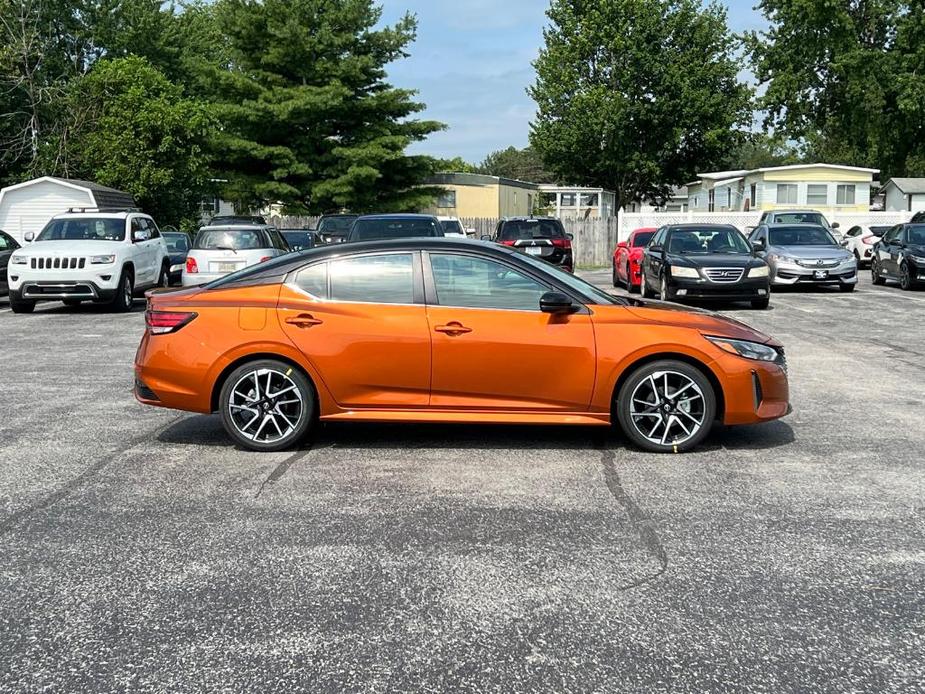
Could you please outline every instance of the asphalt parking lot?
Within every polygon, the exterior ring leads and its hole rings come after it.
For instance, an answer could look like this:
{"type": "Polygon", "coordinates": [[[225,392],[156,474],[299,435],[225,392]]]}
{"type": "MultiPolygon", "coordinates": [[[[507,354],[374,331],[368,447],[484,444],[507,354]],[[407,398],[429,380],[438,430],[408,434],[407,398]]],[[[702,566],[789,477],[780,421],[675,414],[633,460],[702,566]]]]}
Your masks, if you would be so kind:
{"type": "MultiPolygon", "coordinates": [[[[143,325],[142,303],[130,315],[41,304],[33,315],[14,315],[0,302],[0,691],[590,691],[925,692],[925,293],[873,286],[865,272],[857,293],[820,291],[774,294],[771,310],[720,309],[780,338],[788,349],[794,414],[776,424],[715,431],[707,446],[691,455],[659,457],[629,449],[619,434],[590,429],[451,426],[326,426],[311,444],[294,453],[256,454],[233,449],[216,418],[143,408],[131,398],[131,364],[143,325]]],[[[608,287],[609,271],[585,274],[608,287]]]]}

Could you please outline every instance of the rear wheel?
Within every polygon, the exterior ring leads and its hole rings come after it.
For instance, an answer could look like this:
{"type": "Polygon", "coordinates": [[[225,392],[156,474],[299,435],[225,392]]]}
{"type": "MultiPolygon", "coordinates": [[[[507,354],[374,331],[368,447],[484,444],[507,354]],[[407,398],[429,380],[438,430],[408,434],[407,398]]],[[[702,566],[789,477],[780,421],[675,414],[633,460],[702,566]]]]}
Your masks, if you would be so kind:
{"type": "Polygon", "coordinates": [[[612,285],[615,287],[619,287],[620,285],[619,279],[618,279],[616,262],[614,261],[612,265],[612,285]]]}
{"type": "Polygon", "coordinates": [[[257,451],[277,451],[292,447],[304,438],[313,424],[316,398],[311,384],[301,372],[288,364],[277,360],[260,360],[245,364],[233,371],[223,385],[220,395],[220,411],[225,430],[241,447],[257,451]]]}
{"type": "Polygon", "coordinates": [[[111,308],[117,312],[127,312],[131,310],[133,303],[133,294],[134,290],[133,283],[134,278],[131,270],[125,269],[120,277],[119,284],[111,304],[111,308]]]}
{"type": "Polygon", "coordinates": [[[871,269],[872,283],[875,285],[885,285],[885,279],[882,275],[879,263],[875,258],[871,263],[871,269]]]}
{"type": "Polygon", "coordinates": [[[14,313],[33,313],[36,303],[35,301],[28,300],[24,300],[12,292],[9,293],[9,298],[11,309],[14,313]]]}
{"type": "Polygon", "coordinates": [[[665,360],[647,364],[634,371],[623,385],[616,402],[617,417],[624,433],[637,447],[654,452],[683,452],[693,449],[707,436],[712,426],[716,411],[716,396],[709,381],[700,370],[686,363],[672,360],[665,360]]]}

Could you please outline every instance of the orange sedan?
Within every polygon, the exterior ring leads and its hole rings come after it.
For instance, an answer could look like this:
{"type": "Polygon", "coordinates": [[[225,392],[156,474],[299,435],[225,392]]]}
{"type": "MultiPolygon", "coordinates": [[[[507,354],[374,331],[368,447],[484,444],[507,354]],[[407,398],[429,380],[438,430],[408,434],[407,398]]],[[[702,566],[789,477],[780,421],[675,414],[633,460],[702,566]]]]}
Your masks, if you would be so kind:
{"type": "Polygon", "coordinates": [[[788,383],[783,349],[777,341],[738,322],[710,313],[615,297],[558,268],[500,245],[446,238],[396,240],[323,247],[289,255],[240,271],[205,286],[149,293],[145,332],[135,359],[135,397],[144,404],[203,413],[220,412],[228,434],[243,447],[271,452],[296,445],[320,421],[461,422],[537,424],[611,425],[615,418],[631,442],[648,451],[683,452],[702,442],[714,422],[748,424],[776,419],[789,413],[788,383]]]}

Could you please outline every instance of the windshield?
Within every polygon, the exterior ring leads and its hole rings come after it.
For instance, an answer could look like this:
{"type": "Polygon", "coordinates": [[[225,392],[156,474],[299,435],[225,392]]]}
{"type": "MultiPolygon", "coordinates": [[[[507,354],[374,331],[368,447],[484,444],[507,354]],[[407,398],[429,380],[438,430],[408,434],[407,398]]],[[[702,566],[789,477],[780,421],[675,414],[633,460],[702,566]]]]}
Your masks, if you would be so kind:
{"type": "Polygon", "coordinates": [[[440,222],[445,234],[465,236],[465,233],[459,221],[455,220],[444,220],[440,222]]]}
{"type": "Polygon", "coordinates": [[[168,252],[172,254],[185,253],[190,249],[189,236],[184,233],[163,232],[162,235],[167,245],[168,252]]]}
{"type": "Polygon", "coordinates": [[[203,229],[199,231],[193,244],[193,248],[203,250],[246,250],[266,248],[271,247],[259,229],[203,229]]]}
{"type": "Polygon", "coordinates": [[[348,233],[353,222],[358,217],[354,216],[346,215],[344,216],[337,216],[323,217],[320,221],[318,232],[325,232],[348,233]]]}
{"type": "Polygon", "coordinates": [[[438,230],[435,220],[424,218],[383,218],[381,219],[359,219],[353,226],[350,237],[352,241],[358,241],[415,237],[433,237],[442,236],[442,230],[438,230]]]}
{"type": "Polygon", "coordinates": [[[559,220],[519,220],[504,222],[499,238],[500,241],[510,241],[540,239],[565,238],[565,232],[559,220]]]}
{"type": "Polygon", "coordinates": [[[776,246],[838,246],[834,239],[825,228],[818,226],[807,226],[801,226],[774,228],[769,230],[769,245],[776,246]]]}
{"type": "Polygon", "coordinates": [[[692,255],[725,254],[751,254],[752,250],[742,235],[736,228],[678,229],[671,231],[668,242],[667,252],[674,254],[692,255]]]}
{"type": "Polygon", "coordinates": [[[123,241],[125,237],[125,219],[81,217],[51,220],[37,237],[36,241],[79,240],[114,241],[123,241]]]}
{"type": "Polygon", "coordinates": [[[654,235],[656,233],[654,232],[641,232],[636,234],[633,238],[632,247],[645,247],[649,242],[654,235]]]}
{"type": "Polygon", "coordinates": [[[553,275],[562,283],[584,295],[593,299],[592,303],[610,305],[625,305],[626,301],[604,291],[592,284],[574,275],[561,269],[555,265],[525,254],[522,259],[528,263],[533,265],[545,273],[553,275]]]}
{"type": "Polygon", "coordinates": [[[310,248],[314,246],[313,237],[309,232],[297,231],[283,231],[282,233],[288,243],[293,250],[298,250],[304,248],[310,248]]]}
{"type": "Polygon", "coordinates": [[[786,213],[775,213],[773,217],[773,223],[778,224],[813,224],[822,226],[828,228],[829,225],[826,219],[821,213],[815,212],[790,212],[786,213]]]}
{"type": "Polygon", "coordinates": [[[912,226],[907,228],[907,243],[917,245],[925,245],[925,224],[912,226]]]}

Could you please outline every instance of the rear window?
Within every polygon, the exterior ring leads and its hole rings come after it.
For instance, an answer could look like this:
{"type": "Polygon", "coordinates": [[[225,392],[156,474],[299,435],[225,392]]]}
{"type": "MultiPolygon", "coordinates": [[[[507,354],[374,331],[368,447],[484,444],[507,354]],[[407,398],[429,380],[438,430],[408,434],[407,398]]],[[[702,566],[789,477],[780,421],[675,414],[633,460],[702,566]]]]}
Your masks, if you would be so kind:
{"type": "Polygon", "coordinates": [[[203,250],[244,250],[270,248],[269,242],[261,230],[253,229],[201,229],[197,235],[193,244],[193,248],[203,250]]]}
{"type": "Polygon", "coordinates": [[[350,240],[355,241],[379,240],[416,237],[433,237],[442,236],[442,230],[438,230],[436,221],[429,219],[388,218],[388,219],[358,219],[351,230],[350,240]]]}
{"type": "Polygon", "coordinates": [[[510,241],[538,239],[565,238],[564,228],[558,220],[520,220],[503,222],[499,240],[504,241],[510,241]]]}
{"type": "Polygon", "coordinates": [[[440,222],[445,234],[453,234],[465,236],[465,233],[459,221],[455,220],[444,220],[440,222]]]}
{"type": "Polygon", "coordinates": [[[190,249],[189,238],[185,233],[173,233],[167,232],[162,234],[163,237],[167,245],[169,253],[185,253],[190,249]]]}
{"type": "Polygon", "coordinates": [[[320,221],[318,232],[329,232],[348,233],[356,216],[335,216],[333,217],[323,217],[320,221]]]}
{"type": "Polygon", "coordinates": [[[75,240],[121,241],[125,239],[125,219],[109,218],[80,217],[54,220],[50,221],[36,239],[38,241],[75,240]]]}
{"type": "Polygon", "coordinates": [[[643,232],[636,234],[633,240],[633,247],[642,247],[647,246],[652,237],[654,236],[655,232],[643,232]]]}

